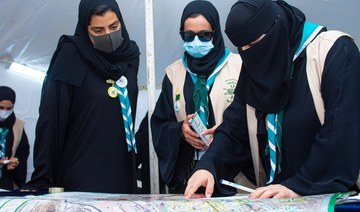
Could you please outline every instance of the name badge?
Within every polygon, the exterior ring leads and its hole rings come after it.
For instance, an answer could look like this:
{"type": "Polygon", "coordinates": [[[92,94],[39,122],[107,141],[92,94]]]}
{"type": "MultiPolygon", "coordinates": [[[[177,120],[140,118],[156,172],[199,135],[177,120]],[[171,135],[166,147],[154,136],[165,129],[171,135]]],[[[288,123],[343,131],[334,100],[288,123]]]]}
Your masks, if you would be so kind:
{"type": "Polygon", "coordinates": [[[120,79],[116,81],[116,84],[121,88],[125,88],[127,86],[128,82],[126,77],[125,76],[121,76],[123,77],[120,77],[120,79]]]}

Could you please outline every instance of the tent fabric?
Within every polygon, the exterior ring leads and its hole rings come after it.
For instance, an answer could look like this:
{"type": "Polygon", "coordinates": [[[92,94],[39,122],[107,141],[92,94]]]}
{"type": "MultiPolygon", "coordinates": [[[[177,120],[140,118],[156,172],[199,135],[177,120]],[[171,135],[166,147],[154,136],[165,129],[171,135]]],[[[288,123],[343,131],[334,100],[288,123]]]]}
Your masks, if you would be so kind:
{"type": "MultiPolygon", "coordinates": [[[[44,71],[46,71],[58,40],[62,34],[73,34],[76,26],[79,0],[63,0],[59,1],[37,0],[0,0],[0,17],[2,21],[0,23],[0,58],[4,57],[8,57],[17,62],[44,71]]],[[[180,57],[183,51],[182,46],[182,41],[179,32],[181,14],[183,9],[190,0],[165,1],[167,0],[155,0],[154,3],[154,24],[156,83],[160,84],[164,74],[164,68],[172,62],[180,57]]],[[[303,10],[309,21],[313,21],[332,29],[342,30],[354,36],[355,40],[360,40],[360,29],[355,22],[360,18],[359,12],[360,4],[359,0],[346,0],[342,1],[334,0],[287,0],[287,2],[303,10]]],[[[140,65],[139,86],[146,86],[146,57],[145,34],[145,1],[141,0],[125,1],[117,0],[127,27],[130,37],[138,43],[141,52],[140,65]]],[[[225,29],[224,24],[228,13],[231,7],[236,1],[211,0],[219,12],[222,29],[225,29]]],[[[229,41],[224,32],[225,43],[232,51],[236,50],[229,41]]]]}

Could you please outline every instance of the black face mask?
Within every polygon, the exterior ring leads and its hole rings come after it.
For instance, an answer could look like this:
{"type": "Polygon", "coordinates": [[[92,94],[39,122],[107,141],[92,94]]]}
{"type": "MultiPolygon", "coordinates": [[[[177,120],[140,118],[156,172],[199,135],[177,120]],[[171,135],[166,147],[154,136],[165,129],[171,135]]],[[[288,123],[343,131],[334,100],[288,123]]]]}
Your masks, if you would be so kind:
{"type": "Polygon", "coordinates": [[[289,100],[290,88],[290,73],[291,65],[290,50],[288,40],[288,35],[281,21],[274,24],[272,28],[267,32],[264,38],[250,48],[244,51],[238,50],[243,60],[243,65],[237,89],[237,93],[242,101],[265,113],[275,113],[281,111],[285,106],[289,100]]]}
{"type": "Polygon", "coordinates": [[[118,30],[108,34],[98,36],[94,36],[89,33],[89,35],[94,42],[94,48],[107,53],[111,53],[115,51],[116,51],[116,49],[120,47],[124,39],[122,36],[122,34],[121,29],[118,30]]]}

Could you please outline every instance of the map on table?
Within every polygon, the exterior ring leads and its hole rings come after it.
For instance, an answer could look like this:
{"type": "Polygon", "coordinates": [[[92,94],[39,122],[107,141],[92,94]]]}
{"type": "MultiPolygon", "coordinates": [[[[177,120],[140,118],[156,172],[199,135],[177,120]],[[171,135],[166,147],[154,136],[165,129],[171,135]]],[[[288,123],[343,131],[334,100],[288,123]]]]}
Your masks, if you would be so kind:
{"type": "Polygon", "coordinates": [[[166,194],[152,195],[137,195],[115,194],[96,193],[84,192],[65,192],[38,196],[12,197],[4,197],[0,199],[0,211],[95,211],[190,211],[310,211],[328,211],[329,206],[333,207],[331,199],[335,198],[334,194],[307,196],[294,198],[270,199],[248,199],[246,195],[239,195],[228,197],[193,199],[189,200],[180,195],[170,195],[166,194]]]}

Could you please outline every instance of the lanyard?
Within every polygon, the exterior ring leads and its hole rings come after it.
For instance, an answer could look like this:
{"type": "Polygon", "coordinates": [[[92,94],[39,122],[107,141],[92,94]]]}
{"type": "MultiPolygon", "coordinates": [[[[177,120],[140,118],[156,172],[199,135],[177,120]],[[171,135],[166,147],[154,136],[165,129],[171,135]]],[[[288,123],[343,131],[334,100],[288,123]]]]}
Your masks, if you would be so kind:
{"type": "MultiPolygon", "coordinates": [[[[284,111],[280,111],[279,113],[273,114],[267,114],[268,138],[268,149],[270,153],[270,166],[271,164],[270,170],[269,179],[267,183],[269,184],[274,180],[276,168],[278,167],[278,174],[281,170],[281,165],[280,167],[282,156],[281,152],[282,134],[282,120],[284,111]]],[[[319,25],[309,22],[305,22],[303,30],[302,37],[300,44],[294,56],[293,60],[294,62],[297,58],[307,46],[316,36],[320,32],[323,27],[319,25]]],[[[291,73],[291,78],[293,74],[293,64],[292,66],[291,73]]]]}
{"type": "Polygon", "coordinates": [[[0,140],[1,144],[0,157],[1,158],[5,157],[6,143],[6,137],[9,131],[9,129],[4,128],[0,128],[0,140]]]}
{"type": "Polygon", "coordinates": [[[127,84],[127,79],[123,75],[119,80],[114,83],[115,88],[117,89],[119,94],[118,96],[122,111],[122,116],[123,118],[126,137],[126,141],[129,153],[132,149],[136,154],[137,152],[136,143],[134,133],[134,126],[132,118],[132,114],[130,100],[128,95],[127,84]]]}
{"type": "MultiPolygon", "coordinates": [[[[215,80],[217,75],[221,70],[228,60],[229,58],[230,52],[226,47],[224,55],[219,61],[216,66],[214,70],[208,77],[206,81],[206,87],[207,91],[209,91],[215,80]]],[[[185,55],[185,53],[182,58],[182,62],[185,67],[185,68],[190,75],[192,80],[194,84],[198,81],[198,77],[197,74],[192,72],[189,68],[186,62],[185,55]]],[[[208,120],[207,116],[201,115],[200,113],[200,117],[203,123],[207,126],[208,124],[208,120]]],[[[206,95],[206,99],[202,100],[208,102],[208,95],[206,95]]],[[[198,109],[197,107],[196,110],[198,109]]]]}

